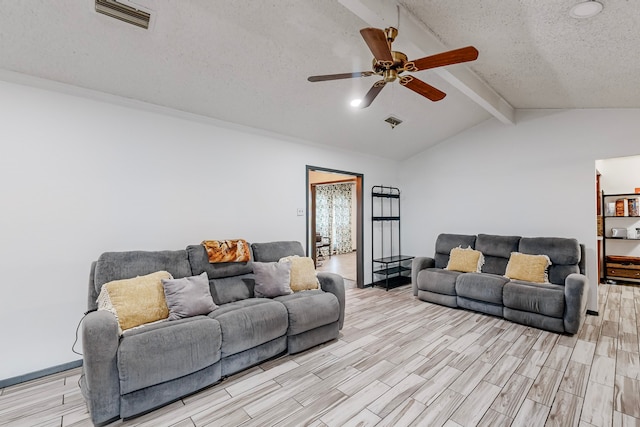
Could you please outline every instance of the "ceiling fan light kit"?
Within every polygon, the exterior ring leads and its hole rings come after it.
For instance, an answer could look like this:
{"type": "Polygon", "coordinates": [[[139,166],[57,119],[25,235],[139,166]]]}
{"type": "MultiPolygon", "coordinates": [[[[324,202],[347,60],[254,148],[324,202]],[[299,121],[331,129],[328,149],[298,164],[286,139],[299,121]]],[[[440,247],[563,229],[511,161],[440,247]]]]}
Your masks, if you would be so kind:
{"type": "Polygon", "coordinates": [[[573,6],[570,11],[570,14],[573,18],[582,19],[590,18],[598,14],[602,11],[603,7],[602,3],[594,0],[590,0],[581,2],[573,6]]]}
{"type": "Polygon", "coordinates": [[[309,76],[307,81],[314,82],[371,76],[376,75],[382,78],[376,81],[359,104],[359,108],[365,108],[370,105],[387,83],[398,80],[401,85],[430,100],[435,102],[444,98],[446,94],[425,82],[410,75],[400,75],[404,72],[413,72],[475,60],[479,56],[476,47],[470,46],[433,55],[410,61],[404,53],[392,50],[392,44],[399,31],[393,27],[389,27],[384,30],[370,27],[360,30],[362,37],[374,56],[372,66],[372,71],[367,71],[327,75],[309,76]]]}

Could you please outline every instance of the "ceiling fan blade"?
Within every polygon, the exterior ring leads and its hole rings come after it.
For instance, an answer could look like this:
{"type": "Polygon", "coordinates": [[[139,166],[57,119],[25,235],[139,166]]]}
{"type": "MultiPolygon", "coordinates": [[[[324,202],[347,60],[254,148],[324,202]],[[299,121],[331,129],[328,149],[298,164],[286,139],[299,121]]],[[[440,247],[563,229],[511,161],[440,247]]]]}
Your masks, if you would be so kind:
{"type": "Polygon", "coordinates": [[[425,57],[411,61],[408,61],[405,65],[405,69],[408,71],[417,71],[444,66],[454,64],[476,60],[478,56],[478,52],[476,48],[472,46],[462,48],[453,50],[425,57]]]}
{"type": "Polygon", "coordinates": [[[399,82],[400,84],[425,97],[435,102],[443,99],[446,95],[445,93],[426,83],[412,76],[408,75],[402,77],[399,82]]]}
{"type": "Polygon", "coordinates": [[[387,37],[383,29],[367,27],[360,30],[361,35],[377,61],[383,64],[387,63],[392,66],[393,60],[390,47],[387,41],[387,37]]]}
{"type": "Polygon", "coordinates": [[[313,82],[333,80],[352,78],[362,77],[366,77],[370,76],[375,73],[371,71],[366,71],[362,72],[357,72],[326,75],[312,76],[308,77],[308,81],[313,82]]]}
{"type": "Polygon", "coordinates": [[[360,103],[360,108],[367,108],[373,101],[382,90],[386,84],[384,80],[380,80],[376,82],[373,85],[362,100],[361,105],[360,103]]]}

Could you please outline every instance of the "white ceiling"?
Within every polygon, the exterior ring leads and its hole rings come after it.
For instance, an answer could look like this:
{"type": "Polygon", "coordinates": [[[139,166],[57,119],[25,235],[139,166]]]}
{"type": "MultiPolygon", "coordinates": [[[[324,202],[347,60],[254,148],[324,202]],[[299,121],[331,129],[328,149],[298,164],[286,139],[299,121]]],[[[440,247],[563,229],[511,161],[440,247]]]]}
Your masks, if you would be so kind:
{"type": "Polygon", "coordinates": [[[394,159],[405,159],[495,115],[508,127],[517,108],[640,108],[640,31],[640,0],[602,0],[604,11],[588,21],[569,17],[569,8],[580,0],[401,0],[400,10],[389,0],[233,0],[134,0],[138,5],[153,11],[152,28],[144,30],[95,13],[92,0],[0,0],[0,79],[25,81],[14,76],[26,75],[274,132],[303,140],[394,159]],[[369,108],[355,110],[347,104],[352,98],[363,96],[377,77],[310,83],[305,79],[311,75],[371,70],[371,55],[359,32],[362,27],[399,25],[399,34],[394,46],[412,59],[472,44],[481,52],[476,62],[412,74],[447,93],[445,100],[434,103],[394,83],[387,86],[369,108]],[[382,120],[392,114],[405,122],[393,129],[382,120]]]}

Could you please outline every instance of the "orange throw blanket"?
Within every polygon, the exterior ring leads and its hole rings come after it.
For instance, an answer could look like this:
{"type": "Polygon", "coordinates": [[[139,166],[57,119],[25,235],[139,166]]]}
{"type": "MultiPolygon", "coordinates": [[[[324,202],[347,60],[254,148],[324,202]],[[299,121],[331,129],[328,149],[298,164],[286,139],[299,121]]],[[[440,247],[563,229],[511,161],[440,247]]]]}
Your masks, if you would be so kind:
{"type": "Polygon", "coordinates": [[[210,263],[241,262],[246,262],[250,261],[250,252],[248,243],[242,239],[236,239],[232,240],[206,240],[201,243],[205,248],[210,263]]]}

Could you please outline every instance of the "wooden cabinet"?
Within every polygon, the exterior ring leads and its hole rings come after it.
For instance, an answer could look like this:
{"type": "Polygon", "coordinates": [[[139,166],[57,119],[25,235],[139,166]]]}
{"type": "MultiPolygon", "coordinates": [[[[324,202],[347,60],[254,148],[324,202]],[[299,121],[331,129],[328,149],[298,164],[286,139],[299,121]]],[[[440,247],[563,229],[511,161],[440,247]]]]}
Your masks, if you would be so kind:
{"type": "Polygon", "coordinates": [[[607,265],[607,276],[610,277],[624,278],[640,280],[640,265],[628,265],[608,262],[607,265]]]}

